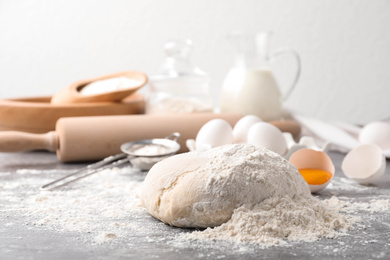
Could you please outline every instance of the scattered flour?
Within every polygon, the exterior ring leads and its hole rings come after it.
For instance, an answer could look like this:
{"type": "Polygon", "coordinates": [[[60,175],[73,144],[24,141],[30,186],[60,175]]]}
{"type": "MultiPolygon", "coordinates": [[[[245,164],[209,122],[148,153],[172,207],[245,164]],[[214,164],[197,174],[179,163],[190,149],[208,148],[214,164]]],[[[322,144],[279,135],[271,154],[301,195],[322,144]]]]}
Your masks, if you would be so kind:
{"type": "MultiPolygon", "coordinates": [[[[309,196],[288,196],[270,197],[255,205],[244,204],[235,209],[230,220],[219,226],[201,231],[192,231],[172,228],[152,219],[140,205],[140,200],[137,195],[141,189],[145,174],[128,167],[120,169],[116,168],[103,171],[58,190],[41,192],[37,189],[43,184],[73,172],[68,170],[45,170],[23,169],[12,172],[0,172],[2,180],[0,187],[0,231],[31,229],[45,229],[62,234],[77,234],[78,240],[98,246],[102,244],[138,245],[140,240],[156,244],[170,244],[177,248],[192,247],[194,240],[201,242],[203,249],[208,248],[213,252],[223,244],[211,241],[225,241],[237,245],[237,251],[247,254],[254,248],[245,246],[250,243],[256,246],[287,245],[291,241],[313,241],[322,237],[335,238],[344,235],[347,229],[364,224],[364,228],[358,232],[348,232],[355,244],[345,245],[342,239],[338,240],[341,249],[329,246],[327,250],[341,250],[346,247],[363,246],[377,242],[375,237],[370,237],[370,227],[371,223],[388,224],[390,208],[390,197],[387,193],[379,196],[374,193],[381,193],[378,188],[351,183],[348,179],[337,177],[334,185],[330,185],[318,198],[309,196]],[[359,198],[338,196],[325,199],[329,193],[345,193],[358,195],[359,198]],[[341,215],[341,211],[351,216],[341,215]],[[361,223],[353,224],[361,218],[361,223]]],[[[378,257],[383,257],[387,254],[378,250],[378,257]]],[[[227,250],[232,247],[226,246],[227,250]]]]}
{"type": "Polygon", "coordinates": [[[324,201],[327,205],[332,206],[339,209],[341,211],[349,213],[356,213],[359,211],[365,211],[373,213],[386,211],[390,209],[390,199],[384,199],[380,200],[376,199],[373,199],[368,202],[356,202],[342,201],[340,200],[336,197],[332,197],[332,198],[324,201]]]}
{"type": "MultiPolygon", "coordinates": [[[[73,171],[49,170],[31,170],[27,169],[17,170],[13,177],[19,176],[19,179],[13,179],[4,183],[0,190],[0,214],[5,217],[16,214],[28,218],[25,224],[29,230],[39,227],[44,227],[60,233],[76,232],[80,235],[80,239],[98,244],[105,243],[112,243],[124,237],[129,233],[136,233],[143,228],[138,223],[130,222],[128,218],[136,219],[145,218],[144,208],[140,207],[137,195],[145,174],[128,167],[107,169],[73,184],[53,191],[41,191],[37,189],[43,184],[58,178],[62,175],[67,175],[73,171]]],[[[13,226],[16,224],[11,221],[5,226],[13,226]]]]}
{"type": "Polygon", "coordinates": [[[99,244],[100,244],[112,241],[113,240],[118,239],[118,238],[117,234],[113,233],[105,232],[103,232],[101,233],[95,237],[95,241],[99,244]]]}
{"type": "Polygon", "coordinates": [[[351,191],[359,193],[368,192],[366,191],[372,192],[377,190],[377,187],[374,186],[370,186],[362,185],[353,180],[348,178],[334,177],[328,187],[328,191],[330,189],[329,188],[334,190],[351,191]]]}

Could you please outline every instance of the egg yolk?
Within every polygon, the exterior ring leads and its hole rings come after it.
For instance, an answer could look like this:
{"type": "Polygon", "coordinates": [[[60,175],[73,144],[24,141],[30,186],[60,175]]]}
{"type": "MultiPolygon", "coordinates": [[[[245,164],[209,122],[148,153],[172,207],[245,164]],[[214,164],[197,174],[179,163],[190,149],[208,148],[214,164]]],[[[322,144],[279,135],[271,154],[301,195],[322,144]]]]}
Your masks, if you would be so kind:
{"type": "Polygon", "coordinates": [[[303,177],[309,185],[320,185],[325,183],[331,179],[332,178],[332,174],[331,173],[324,170],[308,168],[309,169],[299,169],[299,171],[303,177]]]}

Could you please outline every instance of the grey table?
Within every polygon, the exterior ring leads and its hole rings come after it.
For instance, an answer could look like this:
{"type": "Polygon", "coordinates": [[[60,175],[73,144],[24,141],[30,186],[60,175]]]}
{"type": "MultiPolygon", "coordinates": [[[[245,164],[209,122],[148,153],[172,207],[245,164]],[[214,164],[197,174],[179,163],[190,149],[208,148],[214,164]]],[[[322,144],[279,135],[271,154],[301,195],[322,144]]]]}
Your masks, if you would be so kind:
{"type": "MultiPolygon", "coordinates": [[[[348,236],[341,237],[337,239],[321,239],[315,242],[304,242],[292,243],[288,246],[267,248],[263,249],[255,245],[247,245],[244,251],[232,244],[216,242],[206,244],[195,242],[189,243],[183,246],[172,243],[175,234],[192,231],[167,226],[148,216],[143,219],[127,220],[140,222],[158,227],[154,232],[149,230],[147,234],[140,232],[129,235],[135,244],[126,243],[126,240],[113,244],[108,243],[97,245],[91,245],[79,240],[78,232],[59,233],[44,226],[28,227],[28,216],[21,216],[0,211],[0,259],[390,259],[390,212],[371,213],[365,212],[361,213],[363,221],[370,222],[366,228],[358,228],[350,231],[348,236]],[[11,219],[16,225],[9,226],[3,225],[11,219]],[[150,240],[151,237],[160,238],[150,240]],[[370,218],[366,217],[370,214],[370,218]]],[[[31,152],[27,153],[10,154],[0,153],[0,173],[5,172],[12,174],[0,175],[0,190],[2,181],[16,178],[14,173],[19,169],[38,169],[42,170],[59,169],[69,170],[78,169],[86,164],[64,164],[59,162],[54,154],[43,152],[31,152]]],[[[390,199],[390,164],[388,160],[386,173],[382,182],[375,187],[367,189],[357,193],[348,189],[344,190],[330,187],[318,195],[321,199],[329,198],[335,194],[340,197],[351,198],[355,201],[366,202],[378,195],[382,198],[390,199]]],[[[336,166],[336,175],[340,182],[344,176],[339,168],[344,155],[337,153],[331,153],[330,155],[336,166]]],[[[0,199],[0,207],[6,207],[6,201],[0,199]]],[[[27,175],[22,178],[29,178],[27,175]]]]}

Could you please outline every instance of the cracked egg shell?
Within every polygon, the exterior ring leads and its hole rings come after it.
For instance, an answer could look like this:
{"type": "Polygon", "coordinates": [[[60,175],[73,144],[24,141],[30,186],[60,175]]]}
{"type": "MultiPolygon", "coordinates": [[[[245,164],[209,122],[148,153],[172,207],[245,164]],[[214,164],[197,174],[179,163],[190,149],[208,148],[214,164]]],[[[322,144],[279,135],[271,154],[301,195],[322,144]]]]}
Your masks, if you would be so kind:
{"type": "Polygon", "coordinates": [[[384,174],[386,166],[386,160],[382,150],[378,145],[372,144],[366,144],[357,147],[349,152],[344,159],[341,167],[344,173],[347,177],[356,181],[362,184],[374,184],[378,182],[384,174]]]}
{"type": "Polygon", "coordinates": [[[306,177],[303,176],[309,186],[311,193],[315,193],[320,191],[326,188],[332,180],[334,176],[335,170],[334,164],[328,155],[324,152],[311,149],[301,149],[292,154],[289,160],[302,174],[301,170],[310,170],[306,173],[311,180],[324,180],[325,182],[318,184],[310,184],[306,177]],[[325,174],[329,175],[329,178],[323,178],[322,174],[325,174]]]}

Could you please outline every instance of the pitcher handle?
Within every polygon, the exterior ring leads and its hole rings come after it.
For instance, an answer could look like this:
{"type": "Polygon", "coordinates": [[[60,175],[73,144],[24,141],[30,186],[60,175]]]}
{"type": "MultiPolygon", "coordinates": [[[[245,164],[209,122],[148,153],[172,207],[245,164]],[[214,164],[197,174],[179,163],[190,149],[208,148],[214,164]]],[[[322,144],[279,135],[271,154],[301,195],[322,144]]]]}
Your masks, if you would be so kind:
{"type": "Polygon", "coordinates": [[[272,62],[273,58],[284,54],[290,54],[295,58],[297,65],[297,72],[292,84],[284,95],[283,94],[282,100],[285,101],[290,96],[296,85],[299,79],[301,72],[301,60],[299,54],[295,51],[291,49],[286,49],[280,49],[275,51],[270,57],[270,62],[272,62]]]}

